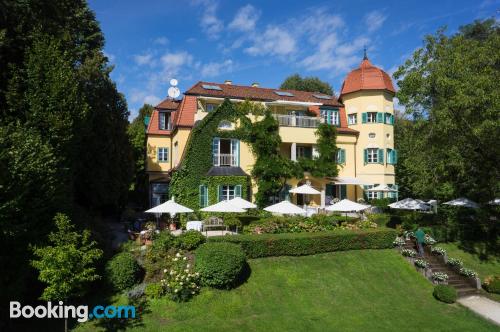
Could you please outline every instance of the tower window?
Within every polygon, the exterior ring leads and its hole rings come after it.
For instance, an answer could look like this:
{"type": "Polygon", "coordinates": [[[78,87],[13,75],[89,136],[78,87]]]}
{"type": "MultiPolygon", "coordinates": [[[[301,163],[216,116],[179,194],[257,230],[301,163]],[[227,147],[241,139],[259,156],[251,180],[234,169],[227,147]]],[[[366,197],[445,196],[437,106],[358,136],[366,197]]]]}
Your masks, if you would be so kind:
{"type": "Polygon", "coordinates": [[[357,113],[352,113],[354,114],[349,114],[348,117],[348,123],[349,125],[353,125],[357,124],[357,113]]]}

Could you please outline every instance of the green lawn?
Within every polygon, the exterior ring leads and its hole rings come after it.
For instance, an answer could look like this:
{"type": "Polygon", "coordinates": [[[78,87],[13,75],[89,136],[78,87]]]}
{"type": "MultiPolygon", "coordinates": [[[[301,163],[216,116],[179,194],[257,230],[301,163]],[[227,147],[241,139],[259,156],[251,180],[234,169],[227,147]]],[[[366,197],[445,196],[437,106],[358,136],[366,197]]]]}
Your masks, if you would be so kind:
{"type": "MultiPolygon", "coordinates": [[[[252,273],[247,283],[232,291],[205,290],[191,302],[178,304],[165,299],[151,301],[141,322],[136,321],[137,325],[129,328],[133,331],[408,331],[412,330],[427,331],[499,331],[496,327],[457,304],[449,305],[436,301],[432,296],[432,285],[420,275],[395,250],[360,250],[299,257],[282,257],[250,260],[252,273]]],[[[93,322],[78,326],[77,331],[98,331],[93,322]]]]}

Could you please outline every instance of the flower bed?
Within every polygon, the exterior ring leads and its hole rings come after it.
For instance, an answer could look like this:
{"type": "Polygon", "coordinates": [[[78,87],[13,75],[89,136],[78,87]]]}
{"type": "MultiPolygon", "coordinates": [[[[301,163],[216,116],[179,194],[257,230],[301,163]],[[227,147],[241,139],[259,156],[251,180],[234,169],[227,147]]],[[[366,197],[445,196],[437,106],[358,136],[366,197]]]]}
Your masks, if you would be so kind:
{"type": "Polygon", "coordinates": [[[443,282],[443,283],[447,282],[448,278],[449,278],[447,274],[442,272],[436,272],[432,274],[432,280],[436,281],[434,282],[439,282],[439,283],[443,282]]]}
{"type": "Polygon", "coordinates": [[[432,247],[432,253],[436,255],[440,255],[442,256],[446,255],[446,250],[442,248],[438,247],[434,247],[433,249],[432,247]]]}
{"type": "Polygon", "coordinates": [[[404,238],[400,237],[395,237],[397,238],[393,241],[393,245],[399,247],[400,247],[404,246],[406,242],[404,238]]]}
{"type": "Polygon", "coordinates": [[[233,242],[241,245],[248,258],[253,258],[275,256],[293,256],[308,255],[327,252],[360,249],[378,249],[391,248],[393,240],[396,235],[396,231],[391,229],[371,229],[367,230],[352,231],[341,230],[330,232],[304,233],[292,234],[271,234],[230,236],[212,237],[207,240],[210,242],[233,242]]]}
{"type": "Polygon", "coordinates": [[[401,252],[402,255],[406,257],[415,257],[417,256],[417,252],[415,250],[411,249],[403,249],[401,252]]]}
{"type": "Polygon", "coordinates": [[[422,259],[416,259],[414,263],[416,267],[425,269],[426,268],[429,266],[429,263],[426,261],[422,259]]]}
{"type": "Polygon", "coordinates": [[[477,273],[474,271],[470,269],[463,267],[462,266],[459,270],[459,273],[464,276],[470,278],[475,278],[477,277],[477,273]]]}
{"type": "Polygon", "coordinates": [[[454,268],[461,268],[463,266],[463,262],[459,259],[451,258],[449,258],[447,262],[448,265],[454,268]]]}

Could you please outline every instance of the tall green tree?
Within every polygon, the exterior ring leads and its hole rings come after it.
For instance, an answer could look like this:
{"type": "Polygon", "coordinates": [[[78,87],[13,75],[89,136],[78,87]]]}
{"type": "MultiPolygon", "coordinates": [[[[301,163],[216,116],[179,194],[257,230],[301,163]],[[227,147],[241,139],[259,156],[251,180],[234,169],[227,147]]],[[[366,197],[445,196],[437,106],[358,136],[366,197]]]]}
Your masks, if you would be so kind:
{"type": "Polygon", "coordinates": [[[322,81],[317,77],[302,77],[298,74],[294,74],[287,77],[283,82],[280,87],[280,89],[285,89],[314,92],[317,92],[329,95],[333,95],[334,93],[332,86],[327,82],[322,81]]]}
{"type": "Polygon", "coordinates": [[[449,36],[441,29],[434,35],[427,36],[423,47],[415,51],[412,57],[394,73],[400,88],[397,95],[401,104],[405,106],[405,112],[408,120],[397,120],[396,125],[396,144],[400,154],[400,164],[398,172],[398,182],[410,193],[419,196],[448,199],[463,195],[483,203],[500,195],[500,146],[497,141],[500,136],[500,54],[500,28],[494,19],[475,22],[461,28],[456,34],[449,36]]]}

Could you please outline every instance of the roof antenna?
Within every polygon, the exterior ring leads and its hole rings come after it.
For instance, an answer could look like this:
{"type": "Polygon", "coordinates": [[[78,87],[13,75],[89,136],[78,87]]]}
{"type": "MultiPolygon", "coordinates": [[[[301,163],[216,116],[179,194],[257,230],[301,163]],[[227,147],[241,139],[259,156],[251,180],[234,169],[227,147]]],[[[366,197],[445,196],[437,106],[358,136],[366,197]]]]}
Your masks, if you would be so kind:
{"type": "Polygon", "coordinates": [[[368,60],[367,53],[366,44],[364,47],[364,55],[363,60],[368,60]]]}

